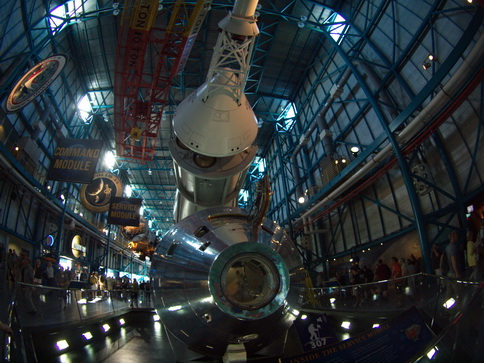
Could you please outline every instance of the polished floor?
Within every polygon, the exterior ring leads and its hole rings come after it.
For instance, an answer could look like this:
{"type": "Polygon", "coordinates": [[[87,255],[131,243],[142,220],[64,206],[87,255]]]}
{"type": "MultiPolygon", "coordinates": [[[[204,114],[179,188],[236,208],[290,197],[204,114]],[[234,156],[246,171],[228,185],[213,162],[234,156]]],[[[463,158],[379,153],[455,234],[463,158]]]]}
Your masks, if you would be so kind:
{"type": "MultiPolygon", "coordinates": [[[[161,362],[165,363],[188,362],[221,362],[222,358],[216,359],[200,355],[190,350],[167,332],[162,323],[156,320],[156,314],[147,296],[141,294],[138,308],[131,308],[129,295],[121,291],[106,292],[70,291],[65,305],[58,291],[41,287],[35,287],[31,296],[26,286],[19,286],[16,297],[16,317],[18,325],[22,328],[23,352],[27,358],[22,362],[84,362],[161,362]],[[62,340],[68,341],[69,347],[60,351],[55,345],[62,340]],[[34,303],[36,310],[35,314],[29,313],[30,298],[34,303]],[[87,341],[82,337],[85,332],[91,332],[93,338],[87,341]],[[111,328],[108,332],[102,330],[106,324],[111,328]]],[[[355,288],[327,288],[315,291],[313,302],[317,305],[306,304],[302,312],[319,314],[323,312],[329,315],[338,341],[347,339],[354,334],[372,329],[372,325],[388,319],[411,306],[417,306],[435,332],[442,330],[458,316],[460,309],[467,306],[467,313],[458,319],[460,328],[451,330],[443,348],[454,347],[453,341],[459,340],[459,350],[453,350],[452,354],[471,357],[475,354],[477,342],[480,342],[480,326],[484,319],[482,294],[472,297],[481,290],[477,285],[464,284],[456,287],[432,275],[418,275],[413,282],[407,281],[409,295],[398,295],[390,282],[382,289],[381,284],[355,288]],[[356,329],[350,332],[340,328],[342,320],[352,320],[356,329]],[[453,308],[448,308],[443,305],[452,294],[457,300],[453,308]],[[385,299],[372,300],[374,295],[387,288],[388,292],[385,299]],[[452,293],[459,291],[458,297],[452,293]]],[[[250,358],[250,361],[275,362],[278,357],[291,355],[300,350],[299,340],[295,329],[291,328],[288,333],[275,340],[273,344],[250,358]]],[[[0,283],[1,319],[5,320],[9,299],[13,289],[8,287],[3,277],[0,283]]],[[[14,338],[15,343],[20,342],[20,334],[14,338]]]]}

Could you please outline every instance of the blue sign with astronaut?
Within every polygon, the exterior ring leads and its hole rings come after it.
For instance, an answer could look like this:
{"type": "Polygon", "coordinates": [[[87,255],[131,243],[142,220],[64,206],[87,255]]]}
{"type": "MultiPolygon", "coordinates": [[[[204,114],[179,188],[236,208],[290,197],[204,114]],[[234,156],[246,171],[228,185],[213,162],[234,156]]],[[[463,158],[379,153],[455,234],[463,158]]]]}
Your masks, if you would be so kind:
{"type": "MultiPolygon", "coordinates": [[[[363,332],[343,341],[332,344],[321,345],[321,348],[311,350],[294,356],[281,358],[278,362],[285,363],[317,362],[332,363],[350,363],[354,362],[371,363],[377,362],[394,363],[402,363],[413,361],[423,353],[427,346],[432,341],[433,335],[416,308],[412,307],[396,317],[382,324],[377,328],[363,332]]],[[[302,328],[300,333],[301,341],[305,347],[319,341],[324,342],[323,337],[330,334],[320,334],[309,324],[306,328],[309,337],[305,336],[302,328]]],[[[323,325],[320,327],[315,327],[323,330],[323,325]]]]}
{"type": "Polygon", "coordinates": [[[303,349],[306,352],[321,348],[334,343],[338,341],[328,318],[326,314],[306,314],[306,319],[297,319],[294,323],[296,329],[303,349]]]}

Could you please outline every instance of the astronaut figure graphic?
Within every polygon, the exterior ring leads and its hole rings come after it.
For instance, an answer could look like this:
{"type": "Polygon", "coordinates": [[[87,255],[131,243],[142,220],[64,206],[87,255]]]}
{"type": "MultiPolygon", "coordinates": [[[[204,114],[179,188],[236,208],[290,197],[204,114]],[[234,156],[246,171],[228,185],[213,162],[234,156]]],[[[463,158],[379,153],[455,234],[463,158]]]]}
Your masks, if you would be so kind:
{"type": "Polygon", "coordinates": [[[309,340],[308,344],[310,345],[311,349],[319,348],[327,345],[327,340],[332,338],[331,335],[322,337],[321,335],[322,324],[325,327],[327,322],[325,315],[317,318],[315,323],[312,323],[307,326],[307,330],[309,334],[309,340]]]}
{"type": "Polygon", "coordinates": [[[315,326],[314,324],[310,324],[308,328],[308,332],[310,333],[310,340],[312,341],[319,340],[319,330],[321,327],[319,324],[315,326]]]}

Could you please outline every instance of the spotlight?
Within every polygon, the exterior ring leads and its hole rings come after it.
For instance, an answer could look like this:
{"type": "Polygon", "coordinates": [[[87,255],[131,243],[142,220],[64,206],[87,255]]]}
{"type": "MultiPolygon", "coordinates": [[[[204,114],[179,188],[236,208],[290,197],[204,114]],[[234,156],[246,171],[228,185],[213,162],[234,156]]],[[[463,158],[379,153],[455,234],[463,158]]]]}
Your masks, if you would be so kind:
{"type": "Polygon", "coordinates": [[[68,342],[65,340],[60,340],[62,341],[57,341],[56,345],[58,350],[60,351],[63,350],[67,349],[69,346],[68,342]]]}
{"type": "Polygon", "coordinates": [[[443,305],[445,308],[450,309],[453,305],[454,307],[454,305],[456,301],[452,298],[448,299],[443,305]]]}
{"type": "Polygon", "coordinates": [[[380,326],[381,325],[376,323],[374,324],[373,324],[372,328],[375,329],[375,328],[379,328],[380,326]]]}
{"type": "Polygon", "coordinates": [[[428,58],[430,61],[434,61],[435,59],[434,55],[433,54],[429,54],[428,57],[428,58]]]}
{"type": "Polygon", "coordinates": [[[301,315],[301,320],[305,320],[309,317],[305,314],[301,315]]]}
{"type": "Polygon", "coordinates": [[[333,304],[335,303],[336,299],[334,298],[330,298],[330,303],[333,304]]]}
{"type": "Polygon", "coordinates": [[[122,327],[125,323],[125,321],[122,317],[119,321],[119,323],[122,327]]]}
{"type": "Polygon", "coordinates": [[[426,70],[431,67],[431,66],[430,62],[426,61],[425,60],[422,64],[423,69],[426,70]]]}
{"type": "Polygon", "coordinates": [[[343,321],[341,324],[341,328],[342,327],[345,329],[349,329],[351,325],[351,323],[347,321],[343,321]]]}
{"type": "Polygon", "coordinates": [[[306,200],[307,199],[303,196],[300,196],[298,199],[299,204],[304,204],[306,200]]]}
{"type": "Polygon", "coordinates": [[[108,332],[110,329],[109,323],[108,325],[107,323],[102,326],[104,332],[108,332]]]}
{"type": "Polygon", "coordinates": [[[433,360],[432,359],[438,351],[439,350],[435,345],[435,347],[431,349],[427,352],[427,356],[429,360],[433,360]]]}
{"type": "Polygon", "coordinates": [[[158,314],[155,314],[153,317],[153,319],[155,322],[160,321],[160,318],[158,314]]]}
{"type": "Polygon", "coordinates": [[[88,341],[88,340],[92,339],[93,336],[92,335],[90,332],[86,332],[81,335],[85,338],[84,339],[88,341]]]}
{"type": "Polygon", "coordinates": [[[177,311],[182,309],[182,306],[180,305],[174,305],[176,306],[172,306],[167,309],[170,311],[177,311]]]}
{"type": "Polygon", "coordinates": [[[358,155],[360,151],[360,148],[356,146],[354,146],[350,148],[350,150],[354,158],[355,156],[355,159],[358,155]]]}

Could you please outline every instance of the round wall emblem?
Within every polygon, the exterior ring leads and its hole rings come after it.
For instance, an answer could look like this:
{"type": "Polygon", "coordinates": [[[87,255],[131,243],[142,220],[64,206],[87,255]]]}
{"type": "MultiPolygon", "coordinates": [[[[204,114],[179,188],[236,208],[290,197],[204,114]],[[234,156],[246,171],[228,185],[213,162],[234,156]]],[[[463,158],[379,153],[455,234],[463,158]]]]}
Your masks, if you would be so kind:
{"type": "Polygon", "coordinates": [[[86,245],[86,244],[80,235],[75,235],[72,239],[71,244],[71,248],[73,256],[77,258],[85,256],[87,250],[86,245]]]}
{"type": "Polygon", "coordinates": [[[17,83],[11,92],[7,100],[6,105],[7,111],[11,113],[16,112],[25,106],[47,89],[57,77],[64,67],[67,61],[67,57],[64,55],[54,55],[40,62],[27,72],[17,83]]]}
{"type": "Polygon", "coordinates": [[[94,178],[90,184],[84,184],[80,190],[81,202],[85,208],[94,212],[104,212],[108,210],[112,197],[121,197],[123,188],[121,180],[114,174],[106,172],[102,172],[94,174],[94,178]]]}

